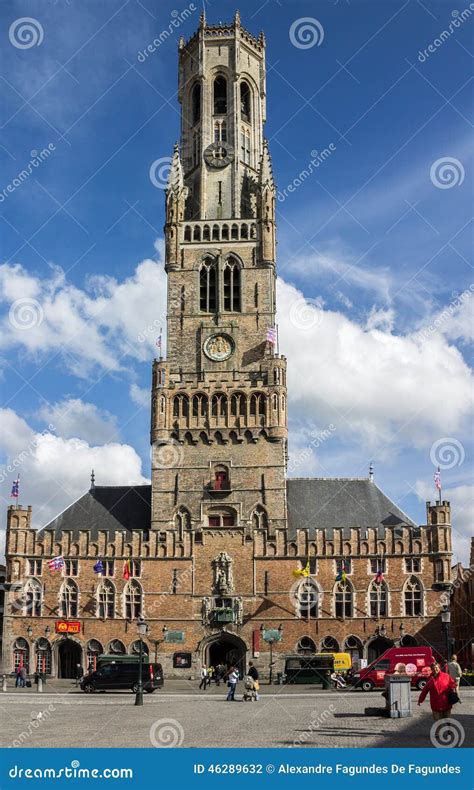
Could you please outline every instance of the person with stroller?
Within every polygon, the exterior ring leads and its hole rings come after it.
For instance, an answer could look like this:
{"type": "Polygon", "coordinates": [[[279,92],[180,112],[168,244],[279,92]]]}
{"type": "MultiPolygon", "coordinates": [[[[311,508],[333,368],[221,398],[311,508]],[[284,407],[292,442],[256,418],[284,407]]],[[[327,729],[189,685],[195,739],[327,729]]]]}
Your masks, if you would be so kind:
{"type": "Polygon", "coordinates": [[[244,680],[244,688],[245,686],[244,698],[245,700],[258,701],[259,699],[259,674],[257,669],[250,660],[248,672],[244,680]]]}

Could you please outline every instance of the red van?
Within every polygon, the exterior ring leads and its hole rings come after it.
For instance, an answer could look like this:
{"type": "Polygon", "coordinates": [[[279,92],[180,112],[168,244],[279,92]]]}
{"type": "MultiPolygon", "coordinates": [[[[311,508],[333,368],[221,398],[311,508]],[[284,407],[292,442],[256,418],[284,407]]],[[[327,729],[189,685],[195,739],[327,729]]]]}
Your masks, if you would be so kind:
{"type": "Polygon", "coordinates": [[[369,691],[374,688],[384,688],[385,674],[394,674],[397,664],[404,664],[407,672],[411,677],[411,686],[419,689],[423,688],[431,674],[430,664],[435,660],[431,647],[424,646],[422,647],[394,647],[390,648],[367,667],[362,669],[353,676],[352,680],[354,687],[361,688],[365,691],[369,691]]]}

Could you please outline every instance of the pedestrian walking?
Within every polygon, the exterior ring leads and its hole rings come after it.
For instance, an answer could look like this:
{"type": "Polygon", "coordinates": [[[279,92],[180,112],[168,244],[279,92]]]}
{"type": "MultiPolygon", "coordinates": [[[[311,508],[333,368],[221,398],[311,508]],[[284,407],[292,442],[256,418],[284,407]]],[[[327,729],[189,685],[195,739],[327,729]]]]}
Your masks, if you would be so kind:
{"type": "Polygon", "coordinates": [[[207,687],[210,687],[212,679],[213,679],[215,670],[214,671],[214,667],[212,665],[208,667],[207,676],[207,687]]]}
{"type": "Polygon", "coordinates": [[[234,667],[230,669],[228,676],[228,688],[229,688],[227,696],[227,701],[235,701],[235,694],[237,683],[239,679],[239,674],[237,669],[234,667]]]}
{"type": "Polygon", "coordinates": [[[462,675],[462,669],[460,665],[457,660],[457,655],[453,653],[451,660],[448,664],[448,672],[449,676],[453,679],[456,684],[456,690],[458,694],[462,675]]]}
{"type": "Polygon", "coordinates": [[[200,673],[201,683],[200,681],[199,689],[203,689],[205,690],[207,686],[207,668],[204,664],[201,668],[200,673]]]}
{"type": "Polygon", "coordinates": [[[23,688],[26,686],[27,674],[26,668],[23,664],[19,669],[20,682],[19,686],[23,688]]]}
{"type": "Polygon", "coordinates": [[[248,674],[254,682],[254,686],[256,693],[256,700],[259,701],[259,673],[257,669],[254,665],[252,661],[250,661],[249,664],[248,674]]]}
{"type": "Polygon", "coordinates": [[[431,670],[432,674],[428,681],[422,690],[418,700],[418,705],[421,705],[428,694],[430,695],[430,703],[433,719],[437,720],[450,717],[453,702],[449,700],[449,691],[456,691],[456,685],[454,680],[446,673],[441,671],[440,664],[434,661],[431,665],[431,670]]]}
{"type": "Polygon", "coordinates": [[[16,668],[15,675],[15,687],[20,687],[21,685],[21,678],[20,674],[21,666],[19,666],[16,668]]]}

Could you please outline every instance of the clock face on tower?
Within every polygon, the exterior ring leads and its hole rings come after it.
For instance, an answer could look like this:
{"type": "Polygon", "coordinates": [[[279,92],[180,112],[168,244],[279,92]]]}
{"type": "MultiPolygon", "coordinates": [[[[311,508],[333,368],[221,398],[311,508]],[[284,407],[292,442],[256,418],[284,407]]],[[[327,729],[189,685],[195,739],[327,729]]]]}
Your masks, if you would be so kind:
{"type": "Polygon", "coordinates": [[[213,361],[225,361],[230,357],[234,349],[234,343],[231,337],[224,334],[217,334],[211,336],[204,341],[203,350],[206,356],[213,361]]]}
{"type": "Polygon", "coordinates": [[[225,167],[233,161],[234,155],[234,151],[232,146],[225,142],[219,142],[209,145],[204,151],[204,159],[208,165],[213,168],[221,168],[225,167]]]}

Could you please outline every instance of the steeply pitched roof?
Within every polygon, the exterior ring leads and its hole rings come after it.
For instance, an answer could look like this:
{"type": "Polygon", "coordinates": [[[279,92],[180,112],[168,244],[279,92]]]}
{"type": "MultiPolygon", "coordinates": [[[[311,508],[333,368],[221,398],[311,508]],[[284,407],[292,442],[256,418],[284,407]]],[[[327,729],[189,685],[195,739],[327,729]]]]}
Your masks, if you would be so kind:
{"type": "Polygon", "coordinates": [[[327,478],[290,478],[287,482],[288,514],[288,525],[290,536],[295,534],[297,529],[309,528],[311,533],[317,529],[385,527],[416,527],[415,523],[405,514],[379,489],[375,483],[367,479],[327,478]]]}
{"type": "Polygon", "coordinates": [[[55,538],[59,539],[62,530],[73,530],[75,540],[78,536],[79,530],[90,529],[92,539],[96,538],[99,530],[109,530],[112,534],[117,530],[125,530],[131,533],[132,530],[149,530],[151,519],[151,485],[141,486],[96,486],[86,493],[42,529],[55,529],[55,538]]]}
{"type": "MultiPolygon", "coordinates": [[[[316,530],[323,530],[377,527],[383,532],[384,527],[407,527],[417,528],[416,524],[405,514],[372,482],[367,479],[325,478],[290,478],[287,482],[288,516],[288,530],[290,539],[294,537],[297,529],[309,529],[312,536],[316,530]]],[[[42,529],[55,529],[55,538],[59,541],[62,530],[72,530],[74,539],[78,539],[79,529],[90,529],[92,539],[96,539],[99,530],[109,530],[112,535],[117,530],[149,530],[151,520],[151,486],[94,487],[42,529]]]]}

